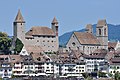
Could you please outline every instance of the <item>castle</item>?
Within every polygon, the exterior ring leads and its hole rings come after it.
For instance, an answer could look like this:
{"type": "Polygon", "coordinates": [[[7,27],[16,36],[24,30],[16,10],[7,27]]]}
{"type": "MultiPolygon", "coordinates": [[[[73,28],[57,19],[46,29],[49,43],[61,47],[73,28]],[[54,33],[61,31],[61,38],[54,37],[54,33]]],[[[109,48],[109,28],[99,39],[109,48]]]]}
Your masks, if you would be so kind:
{"type": "Polygon", "coordinates": [[[99,49],[104,49],[108,50],[108,27],[106,21],[107,20],[99,20],[96,27],[96,36],[93,35],[93,31],[91,23],[90,25],[89,23],[86,27],[86,32],[74,32],[71,36],[67,44],[66,43],[66,47],[68,48],[68,50],[72,49],[73,50],[79,50],[84,53],[86,54],[90,54],[94,52],[99,49]]]}
{"type": "Polygon", "coordinates": [[[59,25],[58,27],[58,22],[56,18],[54,16],[54,18],[51,24],[51,28],[49,28],[45,26],[35,26],[31,28],[28,32],[25,32],[25,21],[20,11],[21,10],[19,10],[15,19],[14,24],[13,22],[14,32],[14,36],[13,43],[14,41],[13,45],[15,45],[15,42],[17,38],[24,44],[24,49],[26,49],[26,48],[31,46],[34,47],[40,47],[43,52],[54,52],[58,51],[59,44],[58,39],[58,29],[59,25]]]}
{"type": "MultiPolygon", "coordinates": [[[[20,11],[21,10],[19,10],[14,22],[13,27],[14,25],[14,37],[13,41],[15,42],[17,38],[21,40],[24,45],[23,50],[22,48],[23,53],[28,50],[25,50],[29,48],[35,47],[39,49],[39,52],[57,52],[59,48],[58,31],[58,22],[56,18],[54,16],[54,18],[51,24],[51,28],[50,28],[43,26],[35,26],[31,28],[28,32],[25,32],[25,22],[20,11]]],[[[89,23],[86,27],[86,32],[74,32],[71,36],[67,44],[66,45],[68,51],[70,51],[70,49],[75,50],[79,50],[86,54],[90,54],[99,49],[104,49],[108,50],[108,28],[106,20],[99,20],[96,27],[96,36],[93,35],[93,31],[91,23],[90,25],[89,23]]],[[[31,52],[32,54],[32,51],[31,52]]]]}

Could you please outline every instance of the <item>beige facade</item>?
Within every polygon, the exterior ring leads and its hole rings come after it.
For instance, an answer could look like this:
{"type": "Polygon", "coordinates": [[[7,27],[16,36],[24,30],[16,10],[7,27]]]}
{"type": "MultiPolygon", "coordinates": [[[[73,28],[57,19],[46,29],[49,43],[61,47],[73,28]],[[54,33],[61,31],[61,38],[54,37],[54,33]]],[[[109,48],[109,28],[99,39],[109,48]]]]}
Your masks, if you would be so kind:
{"type": "Polygon", "coordinates": [[[99,20],[97,24],[96,32],[96,36],[95,37],[92,33],[94,32],[92,32],[92,28],[90,24],[86,26],[86,32],[74,32],[71,36],[66,46],[68,50],[72,49],[73,50],[80,50],[84,53],[86,54],[90,54],[92,53],[97,49],[104,49],[108,50],[108,27],[106,21],[107,20],[99,20]]]}
{"type": "MultiPolygon", "coordinates": [[[[70,49],[75,50],[79,50],[86,54],[89,54],[93,52],[97,49],[100,49],[101,48],[99,43],[99,41],[97,45],[97,43],[95,44],[81,44],[78,39],[78,38],[75,34],[74,32],[71,37],[66,46],[68,49],[69,50],[70,49]]],[[[83,32],[83,34],[84,34],[84,33],[83,32]]],[[[85,34],[86,34],[86,33],[85,32],[85,34]]]]}
{"type": "Polygon", "coordinates": [[[21,40],[23,42],[24,46],[37,46],[41,47],[44,52],[57,52],[58,50],[59,45],[58,38],[58,22],[56,18],[54,16],[54,18],[51,24],[51,28],[50,28],[43,26],[35,26],[30,29],[26,34],[25,32],[25,28],[24,30],[25,26],[25,22],[21,14],[20,10],[19,10],[13,25],[14,27],[14,41],[13,41],[14,43],[17,38],[21,40]]]}

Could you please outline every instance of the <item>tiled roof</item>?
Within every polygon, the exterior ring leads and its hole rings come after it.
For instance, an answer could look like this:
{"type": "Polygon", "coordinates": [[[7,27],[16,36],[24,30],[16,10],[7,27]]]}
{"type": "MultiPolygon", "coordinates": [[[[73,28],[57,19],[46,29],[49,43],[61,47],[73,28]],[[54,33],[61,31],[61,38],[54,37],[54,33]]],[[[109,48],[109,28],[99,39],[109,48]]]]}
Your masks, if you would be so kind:
{"type": "Polygon", "coordinates": [[[112,47],[115,48],[117,44],[117,42],[108,42],[108,47],[112,47]]]}
{"type": "Polygon", "coordinates": [[[111,66],[112,65],[120,65],[120,58],[113,58],[109,60],[111,66]]]}
{"type": "Polygon", "coordinates": [[[19,8],[18,13],[16,17],[14,22],[25,22],[20,11],[20,10],[19,8]]]}
{"type": "Polygon", "coordinates": [[[19,55],[9,55],[10,57],[10,62],[13,67],[14,63],[18,62],[22,62],[23,61],[21,56],[19,55]]]}
{"type": "Polygon", "coordinates": [[[30,36],[37,35],[44,35],[55,36],[55,34],[52,29],[51,29],[47,27],[41,27],[43,26],[39,27],[41,26],[37,26],[33,27],[25,34],[30,36]]]}
{"type": "Polygon", "coordinates": [[[82,54],[82,52],[78,50],[71,50],[71,52],[61,53],[60,52],[58,56],[60,60],[61,61],[64,63],[77,63],[81,62],[79,59],[82,54]]]}
{"type": "Polygon", "coordinates": [[[86,58],[105,58],[107,54],[107,51],[101,50],[99,51],[101,52],[94,53],[90,55],[88,55],[84,54],[83,57],[86,58]]]}
{"type": "Polygon", "coordinates": [[[29,54],[32,53],[38,53],[43,52],[42,48],[38,46],[26,45],[25,44],[25,48],[29,54]]]}
{"type": "Polygon", "coordinates": [[[103,49],[97,49],[92,53],[107,53],[107,50],[103,49]]]}
{"type": "Polygon", "coordinates": [[[58,25],[58,22],[56,18],[55,16],[52,22],[53,23],[57,23],[58,25]]]}
{"type": "Polygon", "coordinates": [[[98,20],[97,27],[102,27],[106,25],[107,25],[105,18],[104,20],[98,20]]]}
{"type": "Polygon", "coordinates": [[[100,45],[99,41],[98,40],[93,34],[84,32],[74,32],[75,35],[78,40],[81,44],[87,44],[100,45]]]}
{"type": "Polygon", "coordinates": [[[32,56],[32,57],[35,62],[47,62],[45,61],[49,58],[44,55],[45,54],[39,53],[34,53],[30,55],[32,56]]]}

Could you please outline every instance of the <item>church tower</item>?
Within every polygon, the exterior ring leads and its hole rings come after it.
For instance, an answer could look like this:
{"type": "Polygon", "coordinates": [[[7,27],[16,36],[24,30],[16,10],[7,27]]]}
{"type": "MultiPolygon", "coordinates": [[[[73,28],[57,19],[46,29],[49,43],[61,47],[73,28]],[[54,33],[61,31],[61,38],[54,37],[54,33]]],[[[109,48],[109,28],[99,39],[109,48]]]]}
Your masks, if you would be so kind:
{"type": "Polygon", "coordinates": [[[109,50],[108,49],[108,27],[106,21],[107,20],[99,20],[97,24],[96,31],[96,35],[100,42],[102,50],[103,49],[109,50]]]}
{"type": "Polygon", "coordinates": [[[18,12],[14,22],[13,21],[14,33],[14,40],[15,42],[17,38],[22,41],[23,44],[25,40],[25,29],[24,31],[25,26],[25,22],[19,9],[18,12]]]}
{"type": "Polygon", "coordinates": [[[56,18],[55,16],[51,24],[52,25],[52,29],[56,35],[57,37],[58,35],[58,22],[56,18]]]}
{"type": "Polygon", "coordinates": [[[93,31],[92,24],[87,24],[86,27],[86,31],[87,33],[91,33],[92,35],[93,31]]]}

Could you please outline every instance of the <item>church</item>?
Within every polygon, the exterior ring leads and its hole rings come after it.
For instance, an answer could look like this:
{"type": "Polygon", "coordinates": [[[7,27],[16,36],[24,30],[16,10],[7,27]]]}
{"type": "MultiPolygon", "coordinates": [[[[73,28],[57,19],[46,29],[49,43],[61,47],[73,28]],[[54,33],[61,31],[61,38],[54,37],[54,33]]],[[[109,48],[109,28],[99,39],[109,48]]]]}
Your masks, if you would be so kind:
{"type": "Polygon", "coordinates": [[[86,26],[86,31],[84,32],[73,32],[73,33],[70,38],[66,45],[66,46],[69,52],[70,48],[72,50],[79,50],[84,53],[86,54],[90,54],[94,52],[95,50],[100,49],[104,49],[108,50],[108,28],[106,20],[99,20],[96,27],[96,36],[94,36],[92,26],[93,25],[89,24],[86,26]]]}
{"type": "Polygon", "coordinates": [[[13,45],[15,45],[15,42],[17,38],[22,41],[22,42],[24,45],[23,49],[27,49],[29,46],[29,48],[36,47],[40,47],[38,48],[42,51],[39,52],[57,52],[59,47],[58,36],[58,29],[59,25],[58,27],[58,22],[56,18],[54,17],[53,21],[51,23],[51,28],[44,26],[35,26],[31,27],[31,29],[27,32],[25,32],[25,21],[20,11],[21,10],[19,10],[16,17],[14,22],[13,23],[14,30],[13,30],[14,32],[13,43],[14,41],[13,45]]]}

